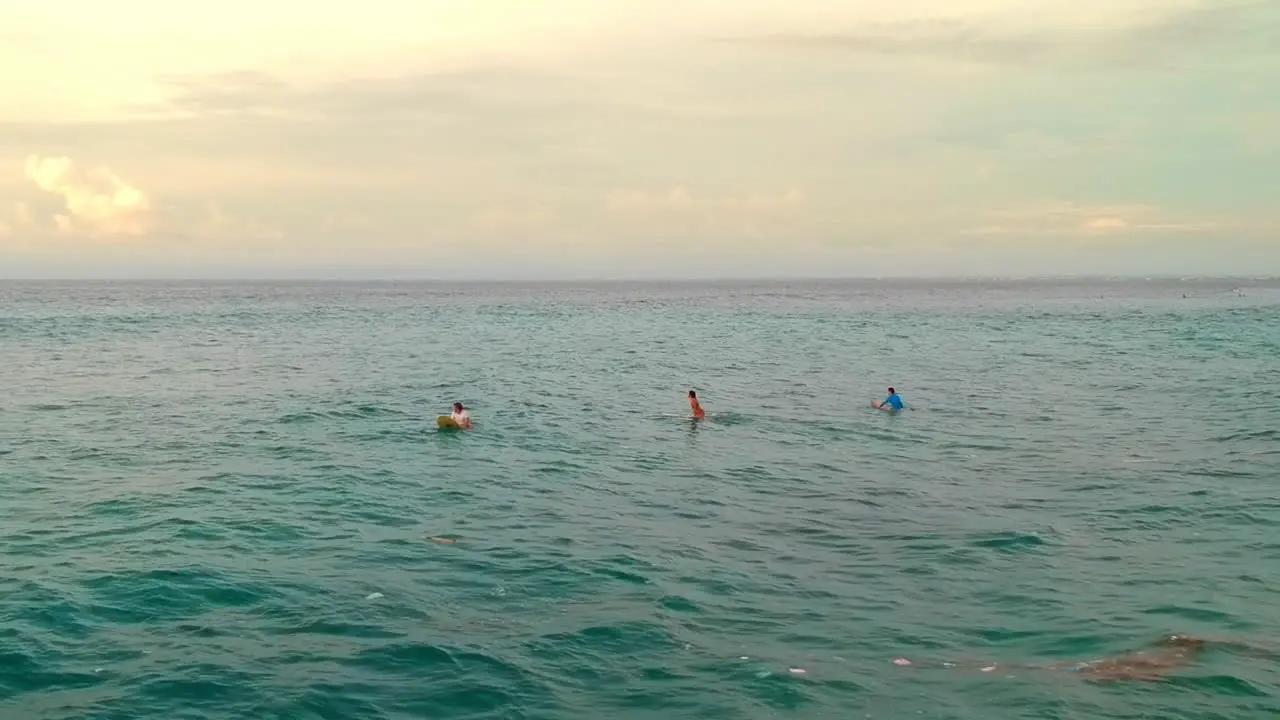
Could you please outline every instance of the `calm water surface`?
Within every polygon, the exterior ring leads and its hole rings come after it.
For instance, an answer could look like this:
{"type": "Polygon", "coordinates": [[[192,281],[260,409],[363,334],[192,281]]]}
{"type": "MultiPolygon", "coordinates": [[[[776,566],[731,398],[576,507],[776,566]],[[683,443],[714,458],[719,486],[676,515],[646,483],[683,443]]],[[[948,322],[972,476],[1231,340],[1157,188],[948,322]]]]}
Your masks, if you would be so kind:
{"type": "Polygon", "coordinates": [[[893,659],[1038,662],[1086,660],[1139,647],[1170,631],[1242,639],[1280,651],[1280,281],[863,283],[580,285],[0,284],[0,717],[17,719],[800,718],[1266,718],[1280,713],[1280,661],[1216,650],[1162,682],[1101,684],[1062,671],[974,672],[893,665],[893,659]],[[460,399],[472,409],[474,433],[437,433],[432,419],[460,399]],[[914,410],[892,415],[868,407],[892,383],[914,410]],[[697,425],[685,419],[687,389],[696,388],[711,417],[697,425]]]}

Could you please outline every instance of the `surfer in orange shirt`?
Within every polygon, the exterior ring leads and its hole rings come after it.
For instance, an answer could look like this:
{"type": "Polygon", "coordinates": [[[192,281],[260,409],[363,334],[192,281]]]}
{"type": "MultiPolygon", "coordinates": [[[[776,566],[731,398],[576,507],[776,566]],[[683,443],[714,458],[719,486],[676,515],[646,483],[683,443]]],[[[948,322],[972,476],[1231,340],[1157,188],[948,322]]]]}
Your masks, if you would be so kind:
{"type": "Polygon", "coordinates": [[[705,412],[701,407],[695,391],[690,390],[688,396],[690,405],[694,418],[699,419],[705,417],[705,412]]]}

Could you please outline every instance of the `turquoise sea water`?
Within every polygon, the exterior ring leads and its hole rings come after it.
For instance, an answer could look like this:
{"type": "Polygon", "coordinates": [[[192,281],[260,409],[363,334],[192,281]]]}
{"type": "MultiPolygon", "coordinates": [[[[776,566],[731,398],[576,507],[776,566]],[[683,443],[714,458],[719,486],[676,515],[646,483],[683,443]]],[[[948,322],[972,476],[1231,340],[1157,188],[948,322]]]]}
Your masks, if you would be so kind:
{"type": "Polygon", "coordinates": [[[1160,682],[1097,683],[1066,672],[896,667],[892,659],[1037,662],[1085,660],[1141,647],[1170,631],[1242,639],[1280,651],[1280,282],[1252,281],[989,283],[892,282],[632,285],[13,284],[0,287],[0,717],[76,719],[741,718],[1268,718],[1280,710],[1280,662],[1216,649],[1160,682]],[[458,399],[472,409],[474,432],[437,433],[432,419],[458,399]],[[914,409],[893,415],[869,408],[892,383],[914,409]],[[687,389],[697,389],[710,418],[687,421],[687,389]]]}

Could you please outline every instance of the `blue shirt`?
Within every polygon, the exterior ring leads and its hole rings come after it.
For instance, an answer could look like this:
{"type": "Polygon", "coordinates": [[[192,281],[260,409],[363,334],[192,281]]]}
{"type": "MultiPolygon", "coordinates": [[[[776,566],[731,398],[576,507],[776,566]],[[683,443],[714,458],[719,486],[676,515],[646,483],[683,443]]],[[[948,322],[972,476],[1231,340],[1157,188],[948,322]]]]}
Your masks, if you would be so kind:
{"type": "Polygon", "coordinates": [[[894,393],[895,394],[888,395],[882,403],[882,405],[887,405],[894,409],[903,409],[903,404],[902,400],[898,394],[894,393]]]}

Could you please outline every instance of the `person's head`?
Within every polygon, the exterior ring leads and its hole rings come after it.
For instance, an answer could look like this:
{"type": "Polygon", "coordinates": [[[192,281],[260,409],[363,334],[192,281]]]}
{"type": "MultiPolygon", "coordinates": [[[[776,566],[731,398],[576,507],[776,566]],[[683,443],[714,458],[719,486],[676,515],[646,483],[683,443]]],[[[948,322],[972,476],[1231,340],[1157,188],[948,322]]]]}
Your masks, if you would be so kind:
{"type": "Polygon", "coordinates": [[[696,393],[693,389],[688,392],[688,397],[692,399],[696,399],[697,397],[696,393]]]}
{"type": "Polygon", "coordinates": [[[464,405],[460,402],[455,402],[453,405],[454,412],[460,412],[464,410],[464,405]]]}
{"type": "Polygon", "coordinates": [[[887,392],[891,395],[896,393],[895,389],[893,387],[889,387],[887,392]]]}

